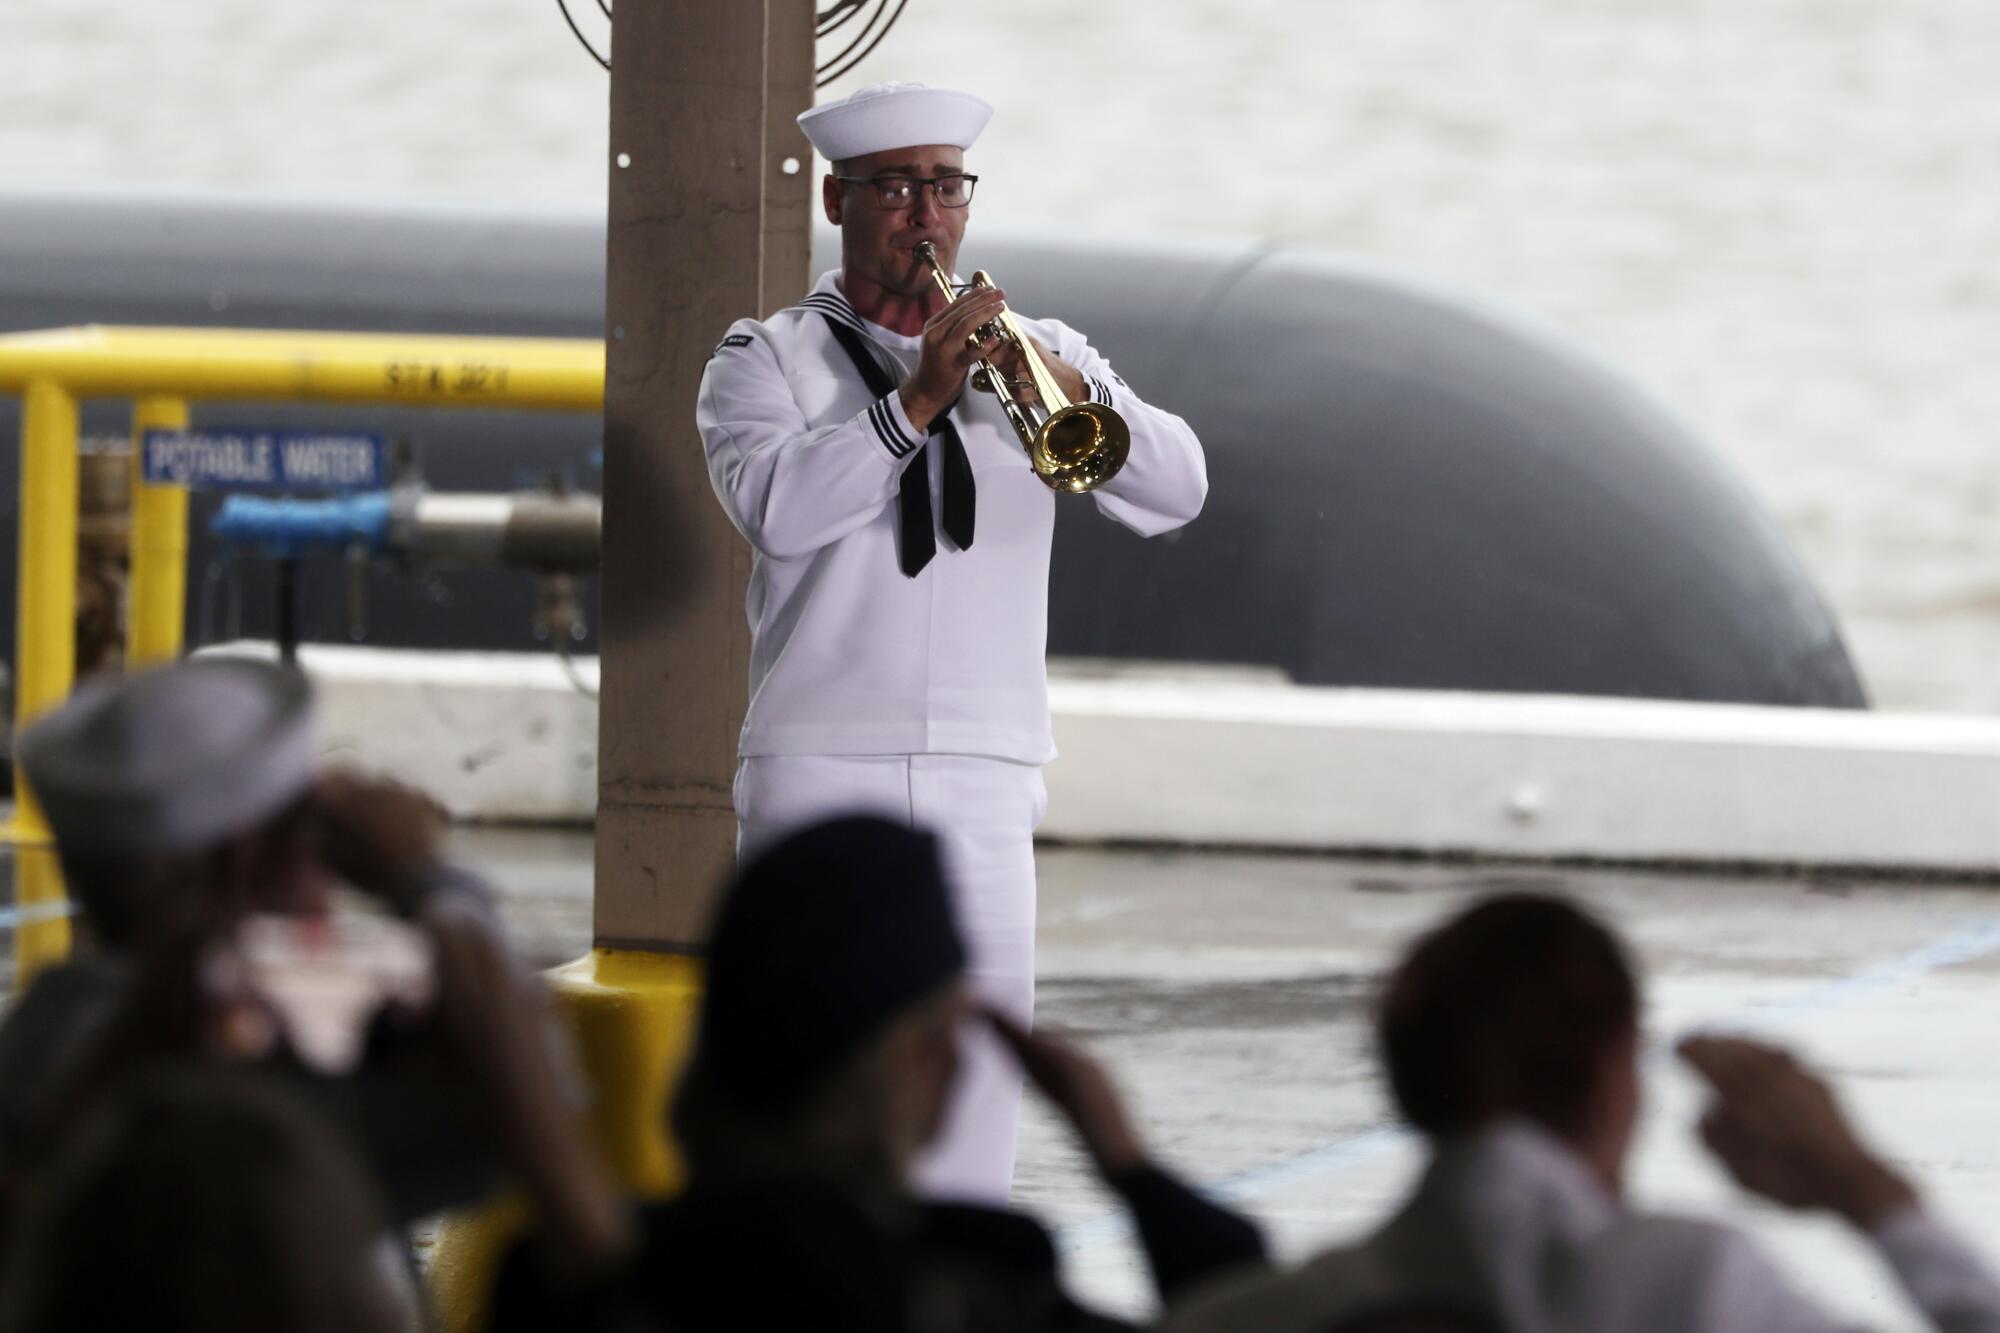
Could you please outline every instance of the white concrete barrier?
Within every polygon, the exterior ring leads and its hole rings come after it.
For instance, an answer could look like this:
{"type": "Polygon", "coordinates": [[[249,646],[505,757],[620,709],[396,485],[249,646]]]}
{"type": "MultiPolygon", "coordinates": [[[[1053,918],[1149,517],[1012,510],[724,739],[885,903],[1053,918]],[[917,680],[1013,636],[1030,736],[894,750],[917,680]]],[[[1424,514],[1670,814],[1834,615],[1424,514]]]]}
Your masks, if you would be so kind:
{"type": "MultiPolygon", "coordinates": [[[[596,658],[574,659],[575,681],[554,654],[401,651],[328,645],[304,645],[299,661],[317,687],[323,750],[330,759],[344,759],[392,774],[430,792],[460,818],[512,822],[588,822],[595,817],[598,706],[596,658]]],[[[207,652],[275,657],[269,643],[231,643],[207,652]]]]}
{"type": "Polygon", "coordinates": [[[1050,837],[1521,856],[2000,870],[2000,719],[1561,697],[1094,680],[1053,683],[1060,758],[1048,769],[1050,837]]]}
{"type": "MultiPolygon", "coordinates": [[[[2000,720],[1585,698],[1306,688],[1271,680],[1185,673],[1154,677],[1126,673],[1051,681],[1060,758],[1049,769],[1048,838],[1312,849],[2000,871],[2000,720]]],[[[302,662],[320,684],[327,749],[432,789],[460,817],[508,821],[589,821],[595,808],[596,661],[580,658],[573,677],[554,656],[410,652],[307,646],[302,662]]],[[[267,644],[225,650],[270,652],[267,644]]]]}

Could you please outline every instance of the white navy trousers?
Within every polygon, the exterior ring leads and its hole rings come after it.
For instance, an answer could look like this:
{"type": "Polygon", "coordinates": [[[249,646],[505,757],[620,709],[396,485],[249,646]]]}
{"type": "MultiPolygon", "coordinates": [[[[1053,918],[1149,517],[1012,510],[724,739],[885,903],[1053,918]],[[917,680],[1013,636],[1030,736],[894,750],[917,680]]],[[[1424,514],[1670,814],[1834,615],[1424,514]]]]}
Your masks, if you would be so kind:
{"type": "MultiPolygon", "coordinates": [[[[980,756],[917,754],[884,756],[746,756],[740,760],[734,790],[741,857],[806,824],[842,814],[869,813],[937,834],[961,929],[967,939],[970,988],[980,1000],[1026,1025],[1033,1019],[1036,878],[1032,836],[1045,811],[1046,795],[1040,766],[980,756]]],[[[991,1032],[980,1026],[961,1033],[961,1070],[943,1132],[918,1166],[918,1186],[932,1197],[1004,1203],[1011,1187],[1022,1079],[1018,1065],[991,1032]]]]}

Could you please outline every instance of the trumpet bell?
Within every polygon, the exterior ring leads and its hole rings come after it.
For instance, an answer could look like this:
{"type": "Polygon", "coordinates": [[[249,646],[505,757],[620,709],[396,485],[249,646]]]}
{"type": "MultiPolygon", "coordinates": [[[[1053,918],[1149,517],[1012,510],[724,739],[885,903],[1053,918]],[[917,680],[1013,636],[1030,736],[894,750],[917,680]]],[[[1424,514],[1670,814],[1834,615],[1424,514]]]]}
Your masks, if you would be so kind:
{"type": "MultiPolygon", "coordinates": [[[[1026,451],[1035,475],[1052,490],[1072,494],[1087,493],[1108,481],[1125,465],[1130,445],[1129,427],[1113,409],[1094,402],[1069,403],[1030,340],[1004,306],[995,320],[966,339],[975,347],[996,336],[1011,344],[1030,372],[1022,384],[1032,386],[1033,393],[1017,401],[1010,384],[990,359],[977,360],[970,380],[975,388],[994,394],[1026,451]]],[[[915,253],[931,269],[932,279],[948,303],[960,294],[937,260],[935,245],[925,241],[915,253]]],[[[989,288],[994,284],[984,271],[975,271],[971,288],[989,288]]]]}
{"type": "Polygon", "coordinates": [[[1050,416],[1037,431],[1029,451],[1033,468],[1046,485],[1069,494],[1087,493],[1111,479],[1123,467],[1129,453],[1130,433],[1125,421],[1114,411],[1092,401],[1068,404],[1050,416]]]}

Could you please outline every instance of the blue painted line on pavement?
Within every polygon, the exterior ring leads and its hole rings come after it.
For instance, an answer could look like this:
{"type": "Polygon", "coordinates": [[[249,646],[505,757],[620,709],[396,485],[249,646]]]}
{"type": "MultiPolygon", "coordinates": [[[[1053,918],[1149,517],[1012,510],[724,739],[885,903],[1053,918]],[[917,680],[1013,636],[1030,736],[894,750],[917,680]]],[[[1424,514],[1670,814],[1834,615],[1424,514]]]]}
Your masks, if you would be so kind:
{"type": "Polygon", "coordinates": [[[2000,920],[1982,920],[1900,957],[1870,967],[1858,973],[1810,987],[1797,996],[1753,1007],[1745,1016],[1745,1027],[1777,1026],[1794,1017],[1823,1010],[1865,994],[1879,991],[1951,966],[1974,961],[2000,950],[2000,920]]]}
{"type": "Polygon", "coordinates": [[[1205,1192],[1224,1201],[1239,1202],[1306,1178],[1341,1169],[1373,1157],[1407,1139],[1411,1131],[1400,1125],[1386,1125],[1325,1145],[1302,1154],[1241,1172],[1205,1186],[1205,1192]]]}
{"type": "MultiPolygon", "coordinates": [[[[1846,976],[1809,987],[1794,997],[1753,1005],[1733,1027],[1740,1030],[1781,1026],[1786,1022],[1925,975],[2000,952],[2000,918],[1978,921],[1913,951],[1846,976]]],[[[1408,1138],[1411,1131],[1397,1124],[1371,1130],[1201,1186],[1203,1193],[1226,1202],[1242,1202],[1296,1182],[1337,1171],[1375,1157],[1408,1138]]],[[[1089,1219],[1058,1230],[1057,1248],[1068,1254],[1132,1232],[1129,1218],[1120,1213],[1089,1219]]],[[[1648,1050],[1648,1061],[1668,1059],[1670,1047],[1658,1046],[1648,1050]]]]}

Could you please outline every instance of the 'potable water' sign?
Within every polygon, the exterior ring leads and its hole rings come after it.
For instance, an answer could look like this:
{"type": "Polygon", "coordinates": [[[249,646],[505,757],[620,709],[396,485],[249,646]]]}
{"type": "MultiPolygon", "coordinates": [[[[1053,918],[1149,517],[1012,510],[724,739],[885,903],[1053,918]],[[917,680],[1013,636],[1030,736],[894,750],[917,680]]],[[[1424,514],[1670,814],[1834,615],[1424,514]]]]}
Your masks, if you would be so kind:
{"type": "Polygon", "coordinates": [[[315,432],[235,430],[195,431],[148,430],[143,440],[143,475],[145,482],[214,490],[363,490],[384,488],[388,485],[385,444],[381,436],[315,432]]]}

